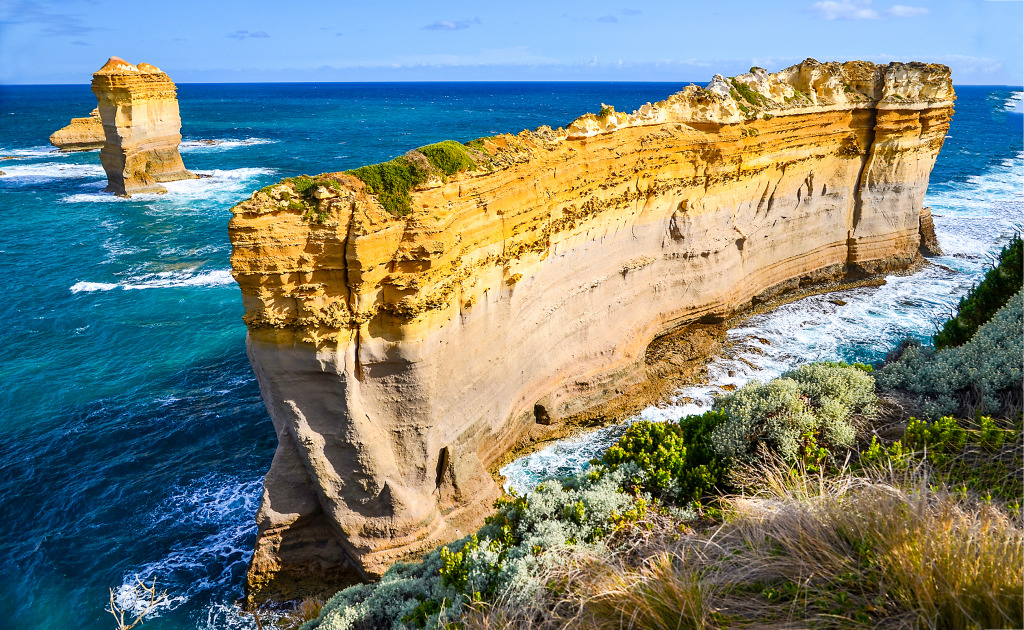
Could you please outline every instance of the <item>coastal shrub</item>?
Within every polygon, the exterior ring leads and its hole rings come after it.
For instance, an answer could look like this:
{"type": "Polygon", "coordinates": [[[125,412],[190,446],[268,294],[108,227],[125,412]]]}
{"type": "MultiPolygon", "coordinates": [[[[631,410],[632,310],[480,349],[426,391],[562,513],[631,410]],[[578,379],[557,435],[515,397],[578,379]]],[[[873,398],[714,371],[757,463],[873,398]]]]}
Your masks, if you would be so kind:
{"type": "Polygon", "coordinates": [[[932,419],[955,414],[970,406],[983,413],[1015,413],[1019,411],[1020,395],[1024,349],[1024,295],[1019,291],[996,314],[990,321],[982,325],[967,343],[937,351],[911,343],[898,359],[876,372],[879,386],[885,389],[900,389],[921,395],[924,399],[923,404],[924,415],[932,419]]]}
{"type": "Polygon", "coordinates": [[[854,413],[875,414],[874,378],[862,368],[835,363],[821,363],[801,366],[767,383],[749,383],[731,395],[717,400],[715,409],[724,412],[728,418],[712,431],[712,439],[719,454],[729,458],[748,459],[753,456],[758,443],[762,443],[787,461],[794,462],[810,452],[816,456],[822,453],[819,448],[828,451],[848,447],[853,443],[855,432],[849,420],[854,413]]]}
{"type": "Polygon", "coordinates": [[[980,416],[974,421],[958,420],[950,416],[945,416],[932,423],[912,418],[902,437],[888,446],[881,443],[875,435],[868,447],[859,454],[857,469],[908,471],[924,464],[928,465],[935,479],[960,493],[970,493],[986,501],[998,500],[1010,508],[1010,512],[1019,513],[1021,500],[1024,495],[1024,462],[1022,458],[1020,421],[1014,428],[989,416],[980,416]]]}
{"type": "Polygon", "coordinates": [[[730,82],[732,86],[739,94],[742,98],[754,106],[766,106],[769,104],[767,98],[758,92],[754,90],[748,85],[731,78],[730,82]]]}
{"type": "Polygon", "coordinates": [[[635,480],[644,491],[653,495],[672,500],[682,505],[699,501],[703,498],[717,493],[726,487],[727,464],[715,450],[711,440],[712,431],[728,418],[723,411],[710,411],[700,415],[691,415],[676,422],[661,422],[639,421],[631,425],[620,439],[603,454],[602,461],[611,472],[626,464],[635,465],[641,475],[635,480]]]}
{"type": "Polygon", "coordinates": [[[634,539],[609,553],[584,556],[551,570],[546,577],[553,587],[540,592],[534,602],[478,607],[463,618],[466,630],[491,630],[495,628],[644,628],[667,629],[788,627],[837,628],[917,627],[930,629],[1019,628],[1024,622],[1024,546],[1020,520],[997,508],[971,501],[921,480],[876,472],[868,479],[845,472],[835,475],[806,474],[770,465],[756,467],[760,490],[755,497],[729,497],[721,500],[727,518],[716,528],[700,531],[629,532],[634,539]]]}
{"type": "Polygon", "coordinates": [[[396,216],[406,216],[412,211],[410,192],[414,187],[426,181],[430,173],[404,156],[382,163],[364,166],[347,172],[364,182],[368,192],[377,196],[379,202],[390,213],[396,216]]]}
{"type": "Polygon", "coordinates": [[[442,142],[421,147],[417,150],[425,156],[432,165],[447,176],[451,176],[458,172],[475,168],[475,164],[466,149],[461,143],[451,140],[447,140],[442,142]]]}
{"type": "Polygon", "coordinates": [[[325,605],[320,617],[304,625],[303,630],[347,630],[361,628],[385,628],[396,630],[411,628],[442,628],[462,615],[467,604],[500,596],[505,601],[523,603],[535,596],[543,584],[542,575],[564,557],[559,552],[568,548],[589,545],[600,546],[605,536],[644,517],[648,504],[647,499],[623,491],[622,487],[637,474],[636,467],[626,465],[612,471],[604,471],[599,467],[563,481],[547,481],[525,496],[514,495],[497,500],[495,513],[477,533],[429,552],[417,563],[399,563],[391,567],[378,582],[350,587],[340,592],[325,605]]]}
{"type": "Polygon", "coordinates": [[[1024,242],[1018,234],[1001,252],[996,264],[986,274],[982,281],[967,294],[960,302],[955,316],[946,321],[942,328],[934,337],[934,344],[937,350],[962,345],[972,338],[980,326],[991,320],[994,316],[1024,285],[1024,242]]]}

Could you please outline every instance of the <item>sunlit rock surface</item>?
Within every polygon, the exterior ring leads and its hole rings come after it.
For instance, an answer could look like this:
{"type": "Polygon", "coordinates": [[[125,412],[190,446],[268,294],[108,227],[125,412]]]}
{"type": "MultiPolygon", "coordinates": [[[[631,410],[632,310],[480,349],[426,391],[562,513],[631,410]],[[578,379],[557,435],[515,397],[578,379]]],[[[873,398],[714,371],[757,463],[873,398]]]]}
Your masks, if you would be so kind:
{"type": "Polygon", "coordinates": [[[178,148],[181,138],[180,130],[181,124],[175,85],[166,74],[154,66],[144,63],[135,66],[117,57],[111,57],[103,67],[93,75],[92,89],[98,100],[105,140],[101,149],[100,158],[108,179],[107,191],[122,195],[144,192],[167,192],[161,183],[197,177],[184,167],[178,148]]]}
{"type": "Polygon", "coordinates": [[[809,60],[773,75],[759,69],[732,79],[716,76],[706,89],[694,86],[626,115],[605,107],[562,128],[484,138],[474,155],[477,168],[446,178],[435,177],[413,190],[411,215],[394,217],[353,176],[333,174],[340,186],[316,189],[313,214],[299,203],[292,181],[270,186],[235,207],[230,226],[233,271],[244,298],[248,353],[280,440],[257,517],[260,532],[247,581],[249,601],[294,596],[311,582],[341,584],[347,579],[377,576],[395,561],[475,530],[501,491],[487,470],[525,435],[547,430],[572,414],[615,396],[636,372],[649,342],[658,334],[687,322],[725,317],[786,289],[825,279],[903,269],[920,258],[924,192],[953,111],[954,96],[948,67],[922,64],[821,63],[809,60]]]}

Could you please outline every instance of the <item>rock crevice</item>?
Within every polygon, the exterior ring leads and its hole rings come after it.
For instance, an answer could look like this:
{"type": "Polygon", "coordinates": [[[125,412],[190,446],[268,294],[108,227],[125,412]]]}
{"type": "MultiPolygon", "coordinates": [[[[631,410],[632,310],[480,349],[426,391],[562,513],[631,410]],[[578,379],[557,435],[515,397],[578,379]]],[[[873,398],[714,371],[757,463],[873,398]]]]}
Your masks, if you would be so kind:
{"type": "Polygon", "coordinates": [[[395,217],[359,179],[344,173],[321,175],[314,195],[299,191],[295,179],[268,186],[234,208],[230,226],[233,271],[244,302],[248,353],[280,440],[258,513],[259,535],[248,581],[248,601],[299,596],[304,573],[312,582],[373,578],[394,562],[474,531],[501,492],[487,470],[525,436],[555,429],[566,417],[618,396],[635,379],[648,345],[658,334],[688,322],[720,320],[787,289],[839,276],[872,274],[908,266],[932,245],[920,236],[931,220],[921,206],[929,175],[948,128],[954,97],[948,67],[930,64],[819,63],[811,59],[778,73],[754,72],[687,89],[627,115],[606,106],[566,127],[485,138],[466,145],[476,167],[449,176],[432,176],[411,191],[409,214],[395,217]]]}

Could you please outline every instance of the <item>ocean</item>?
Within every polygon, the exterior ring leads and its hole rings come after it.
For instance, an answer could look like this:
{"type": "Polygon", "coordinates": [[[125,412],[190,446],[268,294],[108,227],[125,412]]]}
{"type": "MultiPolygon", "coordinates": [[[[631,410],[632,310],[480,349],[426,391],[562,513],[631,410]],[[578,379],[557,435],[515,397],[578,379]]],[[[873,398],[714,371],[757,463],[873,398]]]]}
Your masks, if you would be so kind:
{"type": "MultiPolygon", "coordinates": [[[[235,607],[255,533],[254,515],[277,440],[244,352],[241,295],[230,274],[227,226],[231,207],[255,190],[287,176],[343,170],[401,155],[410,148],[452,137],[460,141],[547,124],[556,127],[606,103],[627,111],[681,89],[686,83],[377,83],[369,84],[180,84],[184,164],[207,178],[167,184],[168,194],[118,198],[102,192],[106,180],[96,153],[59,154],[46,144],[49,134],[96,106],[88,86],[0,86],[0,261],[4,278],[0,322],[0,590],[0,626],[13,629],[66,628],[97,630],[116,627],[105,607],[140,578],[168,591],[169,600],[144,627],[159,629],[254,628],[255,623],[235,607]]],[[[674,418],[706,407],[720,386],[770,378],[801,362],[830,359],[877,361],[907,335],[925,340],[983,273],[1002,244],[1024,224],[1024,152],[1021,87],[958,87],[956,114],[926,194],[945,255],[914,275],[889,278],[887,285],[807,298],[755,317],[729,333],[733,349],[710,365],[709,385],[681,390],[669,405],[645,410],[640,418],[674,418]]],[[[555,445],[504,468],[510,487],[527,489],[544,477],[576,471],[617,435],[614,427],[555,445]]]]}

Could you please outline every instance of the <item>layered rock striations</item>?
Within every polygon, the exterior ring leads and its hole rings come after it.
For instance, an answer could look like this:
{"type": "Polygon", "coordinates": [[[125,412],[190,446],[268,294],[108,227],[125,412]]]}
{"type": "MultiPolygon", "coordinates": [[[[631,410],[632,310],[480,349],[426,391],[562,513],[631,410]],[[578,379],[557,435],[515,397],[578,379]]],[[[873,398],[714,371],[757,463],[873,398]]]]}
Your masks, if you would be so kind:
{"type": "Polygon", "coordinates": [[[100,158],[108,179],[107,191],[122,195],[144,192],[167,192],[161,183],[197,177],[184,167],[178,148],[181,138],[180,130],[181,124],[175,85],[167,75],[158,68],[144,63],[136,66],[113,56],[102,68],[93,75],[92,90],[98,99],[105,140],[100,153],[100,158]]]}
{"type": "Polygon", "coordinates": [[[64,152],[83,151],[101,149],[105,141],[105,137],[102,122],[98,108],[91,110],[89,117],[77,118],[72,118],[69,124],[53,133],[49,139],[51,144],[64,152]]]}
{"type": "MultiPolygon", "coordinates": [[[[923,196],[954,107],[948,67],[922,64],[821,63],[809,60],[773,75],[760,69],[729,79],[717,75],[706,88],[694,86],[626,115],[610,108],[576,119],[568,128],[490,137],[468,144],[469,169],[423,176],[407,197],[408,213],[388,211],[402,195],[387,193],[378,181],[342,173],[288,180],[261,190],[234,208],[230,227],[233,272],[243,294],[249,356],[279,438],[257,519],[260,532],[248,575],[249,602],[297,594],[304,580],[334,581],[379,575],[390,563],[477,528],[500,490],[488,471],[519,439],[611,397],[633,378],[653,337],[687,322],[725,317],[781,291],[818,280],[904,268],[920,258],[923,196]]],[[[434,163],[423,149],[394,164],[434,163]]]]}

